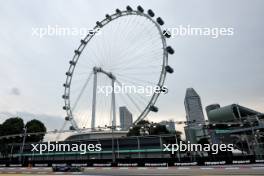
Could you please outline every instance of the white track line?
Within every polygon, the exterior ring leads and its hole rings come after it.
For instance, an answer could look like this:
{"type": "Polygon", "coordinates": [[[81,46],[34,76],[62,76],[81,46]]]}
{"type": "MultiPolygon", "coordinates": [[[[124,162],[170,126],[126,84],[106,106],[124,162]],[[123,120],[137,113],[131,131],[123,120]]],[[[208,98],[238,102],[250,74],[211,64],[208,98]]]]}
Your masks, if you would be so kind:
{"type": "Polygon", "coordinates": [[[88,167],[84,169],[93,170],[96,168],[92,167],[88,167]]]}
{"type": "Polygon", "coordinates": [[[120,167],[119,170],[126,170],[130,168],[127,167],[120,167]]]}
{"type": "Polygon", "coordinates": [[[72,172],[70,173],[75,175],[78,174],[83,174],[83,172],[72,172]]]}
{"type": "Polygon", "coordinates": [[[60,175],[58,174],[64,174],[66,172],[54,172],[54,174],[58,175],[56,174],[60,175]]]}
{"type": "Polygon", "coordinates": [[[41,168],[45,170],[50,170],[52,168],[47,167],[45,168],[41,168]]]}
{"type": "Polygon", "coordinates": [[[213,170],[215,168],[211,167],[202,167],[199,169],[204,170],[213,170]]]}
{"type": "Polygon", "coordinates": [[[236,170],[240,168],[238,167],[227,167],[224,169],[229,170],[236,170]]]}
{"type": "Polygon", "coordinates": [[[264,167],[251,167],[251,169],[255,170],[264,169],[264,167]]]}
{"type": "Polygon", "coordinates": [[[187,167],[180,167],[176,169],[180,170],[189,170],[191,168],[187,167]]]}
{"type": "Polygon", "coordinates": [[[33,172],[22,172],[22,174],[31,174],[33,172]]]}
{"type": "Polygon", "coordinates": [[[113,168],[111,167],[105,167],[101,169],[105,170],[111,170],[113,168]]]}
{"type": "Polygon", "coordinates": [[[36,172],[39,174],[47,174],[49,172],[36,172]]]}
{"type": "Polygon", "coordinates": [[[11,171],[6,173],[10,174],[15,174],[17,172],[11,171]]]}
{"type": "Polygon", "coordinates": [[[158,167],[155,169],[162,170],[168,169],[168,167],[158,167]]]}

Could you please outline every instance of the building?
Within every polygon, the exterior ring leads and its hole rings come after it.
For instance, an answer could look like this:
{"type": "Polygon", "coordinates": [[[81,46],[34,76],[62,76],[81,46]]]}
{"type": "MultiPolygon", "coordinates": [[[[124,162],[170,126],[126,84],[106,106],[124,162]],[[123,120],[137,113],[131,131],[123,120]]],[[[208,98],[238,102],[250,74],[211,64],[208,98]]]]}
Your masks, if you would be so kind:
{"type": "Polygon", "coordinates": [[[248,117],[252,116],[256,116],[262,114],[262,113],[256,111],[246,107],[238,105],[239,104],[233,104],[226,106],[222,107],[221,108],[219,104],[218,106],[210,105],[206,107],[207,110],[207,114],[209,122],[212,123],[217,122],[215,123],[228,122],[242,122],[243,120],[247,120],[248,117]],[[214,108],[210,108],[213,107],[214,106],[214,108]]]}
{"type": "Polygon", "coordinates": [[[184,101],[186,113],[186,117],[188,122],[192,122],[188,125],[191,126],[197,126],[200,124],[204,124],[205,122],[204,113],[203,115],[203,110],[200,97],[197,93],[193,88],[188,88],[186,91],[185,99],[184,101]]]}
{"type": "Polygon", "coordinates": [[[199,140],[205,136],[206,136],[206,132],[203,127],[204,127],[205,121],[202,105],[200,97],[197,93],[193,88],[188,88],[186,91],[185,99],[184,102],[186,113],[187,126],[184,127],[185,134],[186,138],[186,140],[192,142],[190,143],[195,143],[199,142],[199,140]]]}
{"type": "MultiPolygon", "coordinates": [[[[49,145],[60,145],[67,148],[72,148],[69,146],[78,144],[79,148],[77,151],[69,150],[71,151],[63,152],[54,150],[50,151],[46,150],[41,153],[37,152],[32,152],[32,144],[26,142],[24,145],[23,154],[20,150],[23,143],[17,143],[5,144],[7,149],[7,155],[0,155],[0,164],[1,166],[9,164],[18,164],[18,158],[21,157],[24,163],[23,166],[43,164],[50,167],[56,164],[75,164],[85,166],[109,166],[115,157],[116,162],[122,165],[123,164],[127,166],[145,166],[144,163],[168,163],[170,160],[172,164],[178,160],[176,154],[172,155],[170,151],[163,151],[163,144],[168,145],[177,140],[175,135],[171,134],[164,135],[133,136],[126,137],[108,138],[84,138],[84,136],[80,137],[75,136],[64,141],[56,142],[58,141],[49,141],[49,145]],[[79,145],[91,146],[89,145],[96,145],[100,144],[102,150],[87,149],[85,153],[81,155],[81,151],[86,148],[81,149],[79,145]]],[[[189,159],[182,154],[181,159],[188,163],[189,159]]]]}
{"type": "Polygon", "coordinates": [[[214,110],[220,108],[220,105],[218,104],[210,104],[212,105],[208,105],[205,109],[206,109],[207,116],[208,115],[209,111],[214,110]]]}
{"type": "Polygon", "coordinates": [[[124,107],[119,107],[120,119],[120,128],[125,131],[128,130],[129,130],[129,129],[133,124],[133,119],[132,115],[128,109],[126,108],[128,107],[122,106],[124,107]]]}
{"type": "Polygon", "coordinates": [[[165,125],[167,129],[167,130],[171,132],[175,132],[176,131],[175,126],[175,122],[171,120],[169,121],[162,121],[158,124],[165,125]]]}
{"type": "Polygon", "coordinates": [[[206,111],[207,109],[207,113],[209,124],[210,132],[209,137],[210,135],[210,141],[214,143],[234,143],[235,147],[239,150],[246,155],[255,155],[257,159],[263,154],[264,150],[264,114],[260,112],[251,109],[237,104],[232,104],[226,106],[220,107],[220,105],[216,106],[212,105],[207,106],[206,111]]]}

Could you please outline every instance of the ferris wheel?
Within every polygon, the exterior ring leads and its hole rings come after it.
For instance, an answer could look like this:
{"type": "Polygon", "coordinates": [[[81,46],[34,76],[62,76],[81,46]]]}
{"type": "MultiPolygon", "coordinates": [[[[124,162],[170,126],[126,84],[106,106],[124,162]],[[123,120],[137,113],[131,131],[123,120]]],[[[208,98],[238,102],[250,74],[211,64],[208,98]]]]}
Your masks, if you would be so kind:
{"type": "Polygon", "coordinates": [[[168,64],[168,55],[174,53],[174,50],[166,44],[166,38],[170,37],[169,32],[162,28],[165,22],[160,17],[156,18],[153,10],[147,10],[147,12],[140,6],[134,9],[127,5],[126,10],[116,9],[115,13],[105,15],[105,19],[98,21],[93,29],[94,33],[89,33],[85,38],[81,40],[79,47],[74,51],[74,55],[69,64],[69,68],[66,74],[66,80],[64,84],[64,95],[63,93],[64,104],[63,108],[67,114],[65,120],[71,122],[73,129],[78,130],[84,128],[89,128],[94,129],[98,126],[105,125],[109,125],[116,126],[120,115],[119,108],[124,107],[133,115],[133,125],[145,118],[151,112],[158,112],[158,107],[155,106],[156,101],[165,89],[164,83],[167,73],[173,73],[173,69],[168,64]]]}

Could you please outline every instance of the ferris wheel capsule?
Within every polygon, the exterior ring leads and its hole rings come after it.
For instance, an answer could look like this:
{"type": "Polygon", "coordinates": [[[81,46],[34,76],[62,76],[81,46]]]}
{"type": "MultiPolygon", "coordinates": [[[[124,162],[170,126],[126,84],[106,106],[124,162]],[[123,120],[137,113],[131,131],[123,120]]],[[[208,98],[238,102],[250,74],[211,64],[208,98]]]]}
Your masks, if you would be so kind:
{"type": "Polygon", "coordinates": [[[150,9],[148,10],[148,14],[150,17],[154,17],[155,15],[155,13],[150,9]]]}
{"type": "Polygon", "coordinates": [[[153,106],[150,106],[149,110],[153,112],[158,112],[158,108],[157,107],[152,105],[153,106]]]}
{"type": "Polygon", "coordinates": [[[158,17],[156,21],[157,21],[158,24],[163,25],[164,25],[164,22],[161,17],[158,17]]]}
{"type": "Polygon", "coordinates": [[[116,13],[121,14],[121,10],[117,9],[116,8],[116,13]]]}
{"type": "Polygon", "coordinates": [[[172,47],[170,46],[169,45],[166,49],[166,51],[170,54],[174,54],[174,51],[172,47]]]}
{"type": "Polygon", "coordinates": [[[165,70],[169,73],[173,73],[174,72],[173,68],[171,68],[168,64],[165,68],[165,70]]]}
{"type": "Polygon", "coordinates": [[[171,36],[170,32],[167,30],[163,30],[163,34],[166,38],[170,38],[171,36]]]}
{"type": "Polygon", "coordinates": [[[76,50],[74,51],[76,55],[80,55],[82,53],[80,51],[76,50]]]}
{"type": "Polygon", "coordinates": [[[134,10],[129,6],[126,7],[127,11],[131,11],[130,12],[134,10]]]}
{"type": "Polygon", "coordinates": [[[138,11],[142,13],[144,12],[144,9],[139,5],[137,8],[138,11]]]}

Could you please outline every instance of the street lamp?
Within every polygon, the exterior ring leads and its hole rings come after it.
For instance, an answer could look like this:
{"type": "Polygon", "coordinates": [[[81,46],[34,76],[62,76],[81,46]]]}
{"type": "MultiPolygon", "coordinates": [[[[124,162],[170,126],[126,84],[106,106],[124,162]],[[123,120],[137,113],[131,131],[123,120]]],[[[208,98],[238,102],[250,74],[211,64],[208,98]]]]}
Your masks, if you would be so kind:
{"type": "Polygon", "coordinates": [[[110,126],[105,125],[105,127],[111,129],[112,139],[112,163],[115,163],[116,161],[115,151],[114,142],[114,131],[117,127],[121,127],[119,126],[114,125],[114,121],[112,121],[112,125],[110,126]]]}
{"type": "Polygon", "coordinates": [[[21,146],[19,161],[20,159],[21,164],[23,164],[22,157],[23,152],[24,148],[25,141],[26,139],[27,127],[25,127],[23,128],[24,132],[23,135],[22,148],[21,146]]]}

